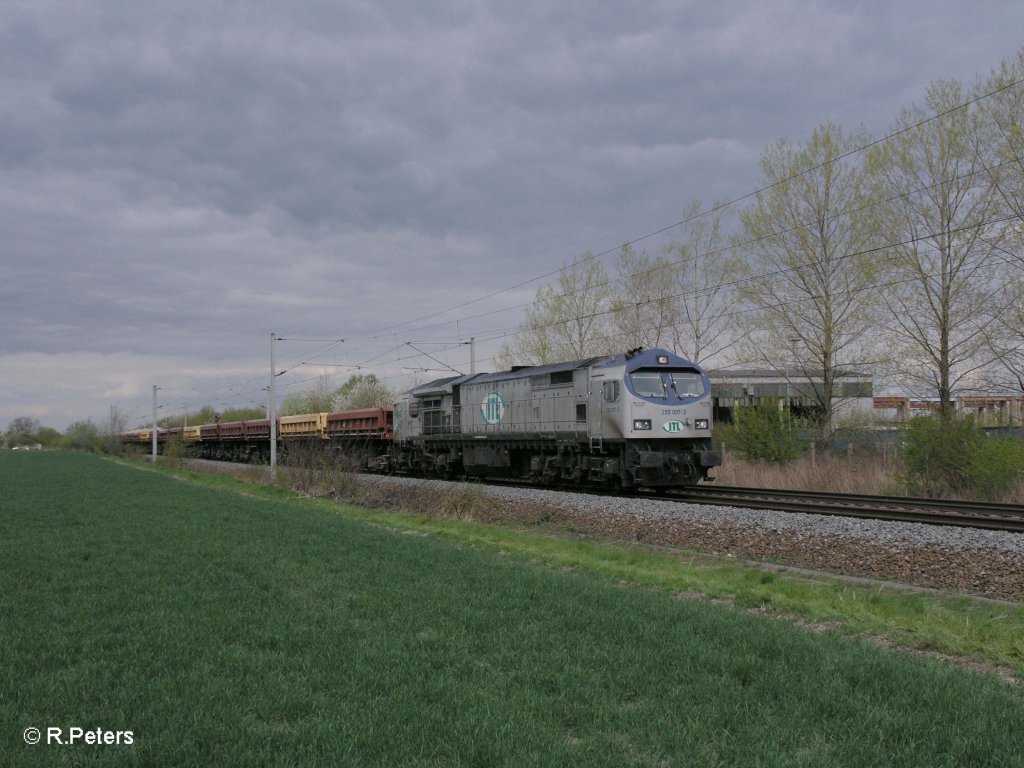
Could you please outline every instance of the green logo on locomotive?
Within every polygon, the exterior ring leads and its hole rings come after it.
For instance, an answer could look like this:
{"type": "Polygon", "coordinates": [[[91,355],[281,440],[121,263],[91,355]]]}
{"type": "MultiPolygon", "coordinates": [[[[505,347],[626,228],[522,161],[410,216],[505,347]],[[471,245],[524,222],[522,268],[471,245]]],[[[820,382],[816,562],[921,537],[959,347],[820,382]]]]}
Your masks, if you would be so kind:
{"type": "Polygon", "coordinates": [[[481,415],[484,421],[489,424],[494,425],[498,424],[502,418],[507,408],[507,402],[503,396],[497,392],[491,392],[483,401],[481,407],[481,415]]]}

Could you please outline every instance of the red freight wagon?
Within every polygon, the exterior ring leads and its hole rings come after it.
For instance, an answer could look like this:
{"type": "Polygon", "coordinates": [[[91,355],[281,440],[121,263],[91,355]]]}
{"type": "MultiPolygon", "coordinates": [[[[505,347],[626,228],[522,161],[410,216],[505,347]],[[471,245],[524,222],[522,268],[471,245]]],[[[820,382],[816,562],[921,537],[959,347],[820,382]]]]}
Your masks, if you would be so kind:
{"type": "Polygon", "coordinates": [[[220,425],[220,437],[227,439],[242,439],[245,435],[245,422],[241,421],[235,421],[233,422],[222,422],[220,425]]]}
{"type": "Polygon", "coordinates": [[[270,423],[269,419],[262,419],[260,420],[248,420],[243,423],[244,437],[247,439],[257,439],[261,438],[269,440],[270,434],[270,423]]]}
{"type": "Polygon", "coordinates": [[[363,437],[388,440],[393,440],[393,409],[380,407],[328,414],[326,431],[328,438],[334,438],[363,437]]]}

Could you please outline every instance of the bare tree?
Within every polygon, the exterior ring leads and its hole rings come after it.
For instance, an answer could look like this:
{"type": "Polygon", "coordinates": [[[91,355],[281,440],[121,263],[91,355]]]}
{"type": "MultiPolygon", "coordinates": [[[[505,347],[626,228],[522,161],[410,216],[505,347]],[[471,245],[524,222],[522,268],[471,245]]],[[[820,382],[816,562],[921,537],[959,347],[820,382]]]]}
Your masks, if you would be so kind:
{"type": "MultiPolygon", "coordinates": [[[[1024,223],[1024,82],[1024,48],[1014,57],[1003,61],[980,87],[982,94],[993,94],[978,101],[980,116],[987,129],[985,144],[979,148],[982,157],[986,157],[989,164],[988,176],[1004,209],[1020,223],[1024,223]]],[[[1015,245],[1020,246],[1019,238],[1024,232],[1017,226],[1018,241],[1015,245]]],[[[1021,257],[1019,249],[1016,254],[1020,261],[1021,257]]]]}
{"type": "Polygon", "coordinates": [[[497,365],[526,364],[534,365],[587,358],[608,353],[612,346],[607,329],[612,293],[607,274],[602,264],[591,253],[583,253],[561,271],[557,283],[545,285],[538,288],[533,306],[526,311],[526,319],[511,342],[504,344],[496,359],[497,365]]]}
{"type": "Polygon", "coordinates": [[[677,316],[676,282],[673,262],[666,256],[652,258],[644,251],[635,249],[626,243],[620,251],[616,268],[619,278],[611,304],[612,310],[613,337],[622,349],[639,347],[652,348],[660,347],[669,342],[677,316]]]}
{"type": "Polygon", "coordinates": [[[9,424],[7,430],[7,434],[18,434],[33,435],[39,431],[41,425],[38,419],[32,417],[20,416],[12,420],[9,424]]]}
{"type": "Polygon", "coordinates": [[[116,455],[123,451],[123,445],[119,436],[127,429],[128,417],[126,413],[116,406],[110,406],[109,415],[103,427],[103,439],[105,452],[116,455]]]}
{"type": "Polygon", "coordinates": [[[764,151],[761,161],[765,190],[742,215],[744,249],[750,255],[738,288],[750,333],[744,345],[748,358],[774,367],[782,363],[792,366],[796,377],[810,383],[822,417],[822,429],[831,430],[837,373],[875,358],[869,348],[877,314],[875,283],[878,271],[869,254],[873,234],[865,208],[869,180],[865,169],[846,154],[867,142],[864,134],[845,135],[840,127],[826,123],[815,130],[806,146],[794,147],[782,140],[764,151]]]}
{"type": "Polygon", "coordinates": [[[995,309],[997,316],[993,316],[985,334],[987,350],[991,357],[991,363],[981,377],[988,390],[1003,393],[1013,392],[1024,395],[1024,275],[1019,271],[1004,285],[995,309]]]}
{"type": "Polygon", "coordinates": [[[38,442],[38,434],[41,427],[39,420],[31,417],[21,416],[12,420],[9,424],[6,432],[3,436],[3,442],[10,447],[15,447],[34,444],[38,442]]]}
{"type": "Polygon", "coordinates": [[[976,108],[962,105],[966,99],[961,84],[950,81],[938,81],[929,86],[924,107],[905,108],[896,126],[897,135],[873,150],[872,160],[891,202],[883,208],[882,229],[890,245],[885,253],[886,287],[883,294],[891,324],[889,331],[899,349],[900,371],[904,380],[937,396],[944,414],[952,411],[954,392],[970,384],[991,360],[987,342],[1006,299],[993,256],[1005,238],[1005,229],[996,224],[999,209],[996,191],[988,181],[984,153],[978,151],[985,140],[984,125],[976,108]]]}
{"type": "Polygon", "coordinates": [[[1003,61],[980,86],[982,98],[979,102],[981,120],[985,123],[987,140],[978,146],[978,152],[989,165],[988,173],[1002,216],[1009,219],[1005,226],[1003,243],[995,246],[1004,265],[1006,298],[998,305],[1009,308],[994,320],[986,337],[995,362],[985,377],[989,387],[998,391],[1024,393],[1024,82],[1024,48],[1016,56],[1003,61]]]}
{"type": "Polygon", "coordinates": [[[734,346],[743,335],[733,320],[732,293],[729,287],[741,263],[727,246],[723,235],[720,211],[724,209],[724,203],[715,203],[709,213],[701,214],[703,204],[698,200],[693,202],[682,215],[686,222],[684,239],[666,245],[665,255],[672,260],[673,292],[676,298],[671,304],[675,317],[671,327],[672,344],[676,352],[697,363],[717,357],[734,346]]]}

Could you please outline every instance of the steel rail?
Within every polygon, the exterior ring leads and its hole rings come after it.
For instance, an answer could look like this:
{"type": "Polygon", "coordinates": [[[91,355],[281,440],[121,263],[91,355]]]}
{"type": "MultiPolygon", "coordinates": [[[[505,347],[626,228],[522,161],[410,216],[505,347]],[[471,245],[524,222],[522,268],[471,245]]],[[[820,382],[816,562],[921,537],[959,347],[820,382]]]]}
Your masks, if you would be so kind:
{"type": "Polygon", "coordinates": [[[699,485],[675,491],[666,498],[681,502],[808,513],[988,529],[1024,533],[1024,506],[983,502],[954,501],[907,497],[867,495],[699,485]]]}
{"type": "MultiPolygon", "coordinates": [[[[630,491],[626,495],[648,497],[678,503],[701,503],[711,505],[839,516],[985,529],[1024,533],[1024,506],[983,502],[970,502],[908,497],[851,494],[811,491],[766,489],[701,484],[658,493],[651,491],[630,491]]],[[[482,481],[486,484],[578,493],[601,496],[621,494],[576,486],[546,486],[519,481],[490,478],[482,481]]],[[[232,464],[215,460],[192,459],[192,461],[232,464]]],[[[253,465],[237,464],[242,468],[253,465]]]]}

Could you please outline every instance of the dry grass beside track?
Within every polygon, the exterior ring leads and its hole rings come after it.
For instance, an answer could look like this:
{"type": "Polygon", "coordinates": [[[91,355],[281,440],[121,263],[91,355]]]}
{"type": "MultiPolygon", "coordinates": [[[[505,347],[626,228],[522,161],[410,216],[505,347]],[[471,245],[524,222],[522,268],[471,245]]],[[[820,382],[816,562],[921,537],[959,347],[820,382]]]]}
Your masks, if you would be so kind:
{"type": "Polygon", "coordinates": [[[715,484],[732,486],[865,494],[901,494],[897,464],[885,455],[861,456],[806,455],[788,464],[773,464],[747,461],[734,453],[726,450],[722,466],[714,470],[715,484]]]}
{"type": "MultiPolygon", "coordinates": [[[[723,465],[714,471],[715,484],[732,486],[788,490],[799,490],[876,495],[908,495],[900,480],[900,468],[894,457],[884,452],[868,455],[858,453],[834,455],[830,454],[806,455],[788,464],[773,464],[747,461],[734,453],[726,450],[723,465]]],[[[1012,504],[1024,504],[1024,479],[1015,489],[995,501],[1012,504]]]]}

